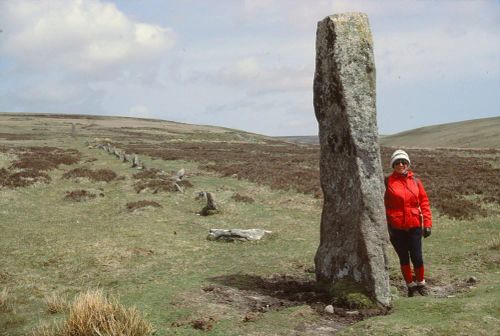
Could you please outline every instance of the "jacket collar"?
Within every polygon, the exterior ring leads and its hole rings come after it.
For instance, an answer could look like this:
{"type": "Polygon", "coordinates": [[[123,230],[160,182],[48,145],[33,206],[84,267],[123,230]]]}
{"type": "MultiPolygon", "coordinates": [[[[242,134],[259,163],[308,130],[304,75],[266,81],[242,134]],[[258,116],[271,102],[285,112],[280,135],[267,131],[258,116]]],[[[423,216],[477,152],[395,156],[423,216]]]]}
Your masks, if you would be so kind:
{"type": "Polygon", "coordinates": [[[406,175],[402,175],[398,173],[394,172],[392,173],[392,177],[398,179],[411,178],[409,179],[413,178],[414,175],[412,171],[410,170],[409,169],[406,175]]]}

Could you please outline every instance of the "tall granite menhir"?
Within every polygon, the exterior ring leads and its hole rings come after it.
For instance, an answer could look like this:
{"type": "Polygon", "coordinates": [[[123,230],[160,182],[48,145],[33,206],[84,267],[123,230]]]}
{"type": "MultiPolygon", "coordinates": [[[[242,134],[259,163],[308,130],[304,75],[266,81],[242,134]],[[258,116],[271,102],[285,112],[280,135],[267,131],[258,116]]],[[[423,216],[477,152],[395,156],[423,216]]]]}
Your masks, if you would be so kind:
{"type": "Polygon", "coordinates": [[[375,70],[371,35],[367,15],[360,13],[346,13],[329,16],[318,23],[316,46],[316,66],[314,82],[314,109],[318,121],[321,151],[320,164],[320,176],[324,199],[321,223],[320,245],[315,256],[316,276],[319,283],[335,293],[340,288],[358,288],[381,306],[390,306],[390,296],[386,248],[388,240],[383,201],[383,176],[380,159],[375,101],[375,70]]]}

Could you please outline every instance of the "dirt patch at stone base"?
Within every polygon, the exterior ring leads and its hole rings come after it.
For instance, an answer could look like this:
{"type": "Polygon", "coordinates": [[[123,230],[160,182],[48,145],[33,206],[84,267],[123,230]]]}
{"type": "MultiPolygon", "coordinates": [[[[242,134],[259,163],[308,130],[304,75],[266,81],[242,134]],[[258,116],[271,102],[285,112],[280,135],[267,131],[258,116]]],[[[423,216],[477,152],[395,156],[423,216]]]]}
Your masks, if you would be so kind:
{"type": "MultiPolygon", "coordinates": [[[[431,278],[426,278],[426,287],[428,291],[428,296],[440,298],[448,298],[455,297],[456,295],[470,291],[477,283],[468,282],[467,280],[463,280],[451,282],[445,282],[437,279],[431,278]]],[[[398,290],[400,296],[407,297],[407,288],[403,280],[391,280],[391,285],[395,286],[398,290]]],[[[416,294],[417,296],[420,294],[416,294]]]]}
{"type": "MultiPolygon", "coordinates": [[[[172,326],[192,325],[193,329],[198,321],[209,321],[210,328],[220,320],[224,318],[224,312],[231,311],[241,315],[241,323],[251,323],[257,321],[269,312],[282,310],[292,307],[303,307],[292,313],[300,317],[315,316],[314,321],[305,321],[297,324],[290,335],[333,335],[348,326],[370,317],[389,314],[391,309],[372,308],[358,309],[333,305],[333,312],[325,312],[325,307],[332,304],[332,299],[322,293],[317,291],[315,281],[309,277],[294,276],[279,274],[267,277],[245,274],[233,274],[210,278],[211,284],[203,287],[201,293],[196,299],[198,304],[219,307],[220,313],[213,309],[209,315],[194,317],[187,321],[174,322],[172,326]]],[[[446,283],[436,279],[430,278],[426,282],[430,297],[448,298],[468,291],[476,285],[476,280],[464,280],[451,283],[446,283]]],[[[390,285],[397,286],[401,296],[406,296],[406,288],[400,279],[392,279],[390,285]]]]}
{"type": "MultiPolygon", "coordinates": [[[[326,312],[324,308],[332,302],[325,294],[316,291],[315,281],[305,277],[298,277],[280,274],[266,277],[244,274],[232,274],[208,279],[213,283],[202,288],[202,294],[196,297],[196,302],[206,307],[215,305],[220,311],[209,311],[214,324],[218,320],[224,318],[225,311],[235,312],[240,315],[242,323],[252,323],[263,317],[267,312],[280,311],[292,307],[303,307],[292,313],[298,317],[314,316],[314,322],[304,322],[297,325],[291,334],[304,335],[331,335],[345,327],[371,316],[387,314],[389,310],[381,309],[366,309],[352,310],[345,307],[335,307],[333,313],[326,312]]],[[[195,318],[190,321],[173,322],[172,327],[186,325],[199,318],[195,318]]]]}

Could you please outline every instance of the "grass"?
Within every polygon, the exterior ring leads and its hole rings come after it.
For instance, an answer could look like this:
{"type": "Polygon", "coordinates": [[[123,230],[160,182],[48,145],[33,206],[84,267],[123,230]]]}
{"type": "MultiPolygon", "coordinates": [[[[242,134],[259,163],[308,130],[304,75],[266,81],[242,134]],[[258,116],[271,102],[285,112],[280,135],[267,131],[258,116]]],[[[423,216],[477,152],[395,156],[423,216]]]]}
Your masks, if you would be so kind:
{"type": "MultiPolygon", "coordinates": [[[[134,186],[137,181],[157,174],[142,173],[136,178],[138,171],[101,150],[87,148],[85,141],[99,133],[100,137],[117,136],[105,119],[87,120],[98,125],[83,129],[78,125],[76,139],[70,139],[70,119],[32,118],[8,121],[5,125],[19,125],[9,130],[0,122],[0,133],[38,134],[32,128],[47,128],[42,140],[15,137],[7,145],[14,150],[0,153],[0,167],[8,167],[17,158],[14,154],[16,146],[66,146],[62,149],[76,149],[81,155],[81,161],[47,171],[50,180],[16,188],[0,188],[0,336],[28,335],[35,329],[42,335],[51,335],[54,325],[63,325],[71,315],[61,298],[74,303],[87,293],[100,289],[101,298],[118,297],[120,307],[133,307],[156,331],[156,335],[271,335],[308,334],[334,323],[318,313],[319,306],[306,300],[289,301],[287,295],[273,292],[314,281],[314,274],[309,273],[319,241],[319,225],[322,205],[320,199],[290,190],[273,189],[263,184],[229,176],[223,177],[188,160],[166,160],[140,155],[147,167],[165,171],[169,177],[181,168],[186,168],[186,179],[194,185],[182,192],[143,190],[137,193],[134,186]],[[218,243],[205,240],[210,228],[258,228],[274,231],[271,238],[257,242],[218,243]],[[123,178],[106,180],[83,178],[63,178],[64,174],[78,168],[87,168],[93,172],[106,169],[123,178]],[[196,214],[207,201],[194,199],[198,191],[214,192],[221,213],[203,218],[196,214]],[[100,196],[86,198],[86,202],[69,202],[64,200],[68,192],[84,190],[100,196]],[[142,211],[127,211],[127,205],[145,200],[161,205],[142,211]],[[202,290],[208,286],[216,288],[212,291],[202,290]]],[[[394,308],[390,315],[374,317],[358,322],[343,320],[341,335],[429,335],[498,334],[499,264],[498,235],[500,222],[496,203],[490,203],[486,218],[476,215],[468,219],[449,218],[434,208],[435,222],[432,236],[425,240],[424,253],[430,282],[440,286],[451,282],[456,290],[441,296],[405,298],[394,288],[394,308]],[[477,285],[465,283],[472,275],[478,279],[477,285]]],[[[390,248],[390,271],[396,287],[401,280],[394,252],[390,248]]],[[[175,135],[189,141],[190,132],[175,135]]],[[[141,121],[141,132],[148,132],[145,121],[141,121]]],[[[192,139],[198,141],[203,137],[197,132],[192,139]]],[[[223,133],[223,137],[236,138],[235,134],[223,133]]],[[[119,304],[111,299],[103,306],[119,304]]],[[[161,133],[156,122],[155,136],[161,133]]],[[[474,204],[481,198],[469,198],[474,204]]],[[[86,119],[74,119],[84,124],[86,119]]]]}
{"type": "MultiPolygon", "coordinates": [[[[499,254],[483,244],[491,234],[499,229],[498,218],[484,219],[478,219],[474,221],[459,221],[443,218],[439,218],[436,222],[435,228],[432,236],[424,241],[424,254],[429,280],[447,283],[464,284],[469,277],[476,276],[480,282],[476,285],[467,285],[464,293],[453,293],[446,297],[423,297],[411,298],[399,297],[395,300],[393,313],[387,316],[371,318],[344,330],[340,335],[492,335],[500,332],[499,316],[500,308],[497,303],[500,296],[500,289],[498,285],[500,277],[500,270],[498,266],[499,254]]],[[[394,256],[392,262],[392,268],[396,268],[394,256]]]]}

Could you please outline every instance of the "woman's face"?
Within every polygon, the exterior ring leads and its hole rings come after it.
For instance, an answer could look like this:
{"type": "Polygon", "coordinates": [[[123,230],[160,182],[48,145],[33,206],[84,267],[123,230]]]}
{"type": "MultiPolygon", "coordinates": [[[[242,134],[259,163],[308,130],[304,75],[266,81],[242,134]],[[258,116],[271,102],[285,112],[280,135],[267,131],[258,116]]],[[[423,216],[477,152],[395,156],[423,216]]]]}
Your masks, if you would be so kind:
{"type": "Polygon", "coordinates": [[[393,166],[394,171],[399,174],[406,174],[408,170],[408,163],[407,161],[402,159],[397,159],[393,166]]]}

